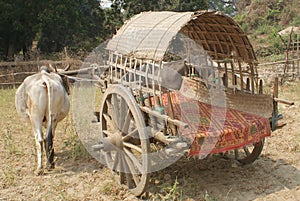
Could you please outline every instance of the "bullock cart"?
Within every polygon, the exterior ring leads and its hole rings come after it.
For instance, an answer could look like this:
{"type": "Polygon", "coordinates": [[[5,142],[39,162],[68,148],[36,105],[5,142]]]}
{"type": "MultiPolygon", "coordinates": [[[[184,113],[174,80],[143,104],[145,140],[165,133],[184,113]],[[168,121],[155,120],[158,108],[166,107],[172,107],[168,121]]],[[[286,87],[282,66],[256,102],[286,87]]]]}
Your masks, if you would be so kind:
{"type": "Polygon", "coordinates": [[[108,54],[105,71],[101,76],[101,88],[104,93],[98,118],[100,125],[100,141],[93,146],[94,151],[101,155],[105,163],[118,177],[120,182],[136,195],[141,195],[146,189],[150,173],[159,170],[168,166],[184,155],[193,156],[201,159],[211,154],[221,154],[225,157],[231,157],[243,164],[248,164],[257,159],[263,148],[265,137],[269,137],[277,122],[277,106],[271,95],[263,94],[263,84],[257,73],[257,60],[252,46],[246,35],[232,18],[219,12],[198,11],[200,12],[144,12],[133,17],[120,28],[117,33],[108,43],[106,47],[108,54]]]}

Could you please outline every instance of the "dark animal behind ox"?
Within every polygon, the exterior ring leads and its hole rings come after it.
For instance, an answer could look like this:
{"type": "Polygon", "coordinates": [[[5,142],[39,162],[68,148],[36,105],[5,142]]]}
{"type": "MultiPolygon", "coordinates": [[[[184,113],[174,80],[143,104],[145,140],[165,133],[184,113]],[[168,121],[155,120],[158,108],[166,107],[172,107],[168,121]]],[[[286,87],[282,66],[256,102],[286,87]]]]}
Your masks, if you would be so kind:
{"type": "Polygon", "coordinates": [[[38,162],[37,173],[38,175],[43,173],[42,157],[43,145],[44,143],[47,161],[47,165],[50,168],[54,168],[54,162],[53,160],[54,156],[53,139],[55,135],[55,130],[58,122],[59,122],[65,118],[69,111],[70,105],[67,89],[60,75],[50,72],[47,67],[43,66],[40,72],[26,78],[16,91],[15,101],[15,105],[18,113],[22,118],[30,123],[32,127],[36,142],[38,162]],[[44,137],[42,131],[42,126],[46,127],[46,134],[44,137]]]}

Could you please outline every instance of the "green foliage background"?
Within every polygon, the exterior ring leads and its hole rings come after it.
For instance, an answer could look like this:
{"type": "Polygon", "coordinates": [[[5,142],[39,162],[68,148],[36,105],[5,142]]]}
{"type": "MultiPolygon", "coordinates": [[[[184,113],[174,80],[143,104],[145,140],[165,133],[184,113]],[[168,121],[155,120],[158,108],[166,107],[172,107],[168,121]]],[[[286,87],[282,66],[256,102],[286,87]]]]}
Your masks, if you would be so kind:
{"type": "Polygon", "coordinates": [[[24,56],[24,60],[32,59],[29,51],[32,47],[32,41],[38,41],[38,49],[41,54],[47,54],[64,51],[65,46],[68,50],[76,53],[80,51],[87,52],[91,50],[103,41],[112,36],[125,20],[137,13],[150,10],[166,10],[181,11],[207,9],[208,5],[207,0],[112,0],[110,7],[100,7],[100,1],[94,0],[17,0],[13,1],[7,0],[0,1],[0,60],[13,60],[14,55],[21,52],[24,56]]]}
{"type": "Polygon", "coordinates": [[[38,51],[34,54],[45,55],[54,54],[58,52],[62,52],[65,48],[76,55],[90,51],[102,42],[111,37],[116,31],[127,19],[136,14],[141,12],[150,10],[155,11],[165,10],[176,11],[191,11],[212,9],[221,11],[235,18],[247,34],[250,33],[256,41],[258,34],[266,34],[271,45],[271,49],[267,51],[263,50],[264,54],[279,53],[282,51],[282,42],[276,35],[277,31],[288,25],[299,26],[300,22],[299,11],[299,0],[268,0],[264,1],[258,0],[67,0],[63,1],[59,0],[2,0],[0,3],[0,60],[13,60],[15,55],[22,53],[24,60],[34,59],[31,52],[33,41],[37,42],[38,51]],[[105,6],[99,6],[106,2],[105,6]]]}

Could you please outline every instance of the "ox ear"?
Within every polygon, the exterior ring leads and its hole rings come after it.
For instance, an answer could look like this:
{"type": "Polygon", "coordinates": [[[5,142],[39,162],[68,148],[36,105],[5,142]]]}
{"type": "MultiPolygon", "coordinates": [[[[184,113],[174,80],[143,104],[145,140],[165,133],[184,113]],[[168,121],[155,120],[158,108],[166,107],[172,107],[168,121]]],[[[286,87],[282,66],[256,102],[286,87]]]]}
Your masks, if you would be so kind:
{"type": "Polygon", "coordinates": [[[69,88],[70,82],[68,76],[61,74],[59,74],[62,80],[63,87],[64,87],[68,95],[70,95],[70,86],[69,88]]]}

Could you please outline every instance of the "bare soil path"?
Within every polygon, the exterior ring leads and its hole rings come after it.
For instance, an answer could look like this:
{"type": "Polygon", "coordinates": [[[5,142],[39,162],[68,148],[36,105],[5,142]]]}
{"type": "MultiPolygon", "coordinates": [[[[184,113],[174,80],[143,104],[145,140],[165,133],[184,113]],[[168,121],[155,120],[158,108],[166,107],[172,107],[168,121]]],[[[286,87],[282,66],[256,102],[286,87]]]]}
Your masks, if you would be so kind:
{"type": "MultiPolygon", "coordinates": [[[[252,164],[243,166],[233,161],[214,156],[204,160],[183,159],[163,170],[152,174],[148,198],[152,200],[243,200],[270,201],[292,200],[300,200],[300,82],[282,86],[280,97],[296,102],[292,107],[280,106],[280,112],[283,113],[286,126],[272,133],[271,137],[267,139],[261,157],[252,164]]],[[[56,158],[56,169],[41,176],[35,176],[34,171],[36,167],[35,144],[29,125],[23,123],[17,115],[14,106],[14,90],[0,90],[0,201],[9,200],[140,200],[118,185],[109,170],[88,155],[80,143],[72,126],[71,116],[67,118],[58,127],[55,140],[56,158]]]]}

